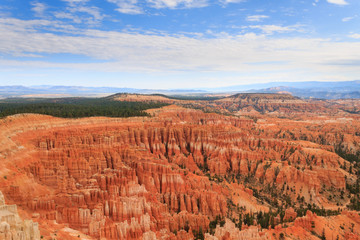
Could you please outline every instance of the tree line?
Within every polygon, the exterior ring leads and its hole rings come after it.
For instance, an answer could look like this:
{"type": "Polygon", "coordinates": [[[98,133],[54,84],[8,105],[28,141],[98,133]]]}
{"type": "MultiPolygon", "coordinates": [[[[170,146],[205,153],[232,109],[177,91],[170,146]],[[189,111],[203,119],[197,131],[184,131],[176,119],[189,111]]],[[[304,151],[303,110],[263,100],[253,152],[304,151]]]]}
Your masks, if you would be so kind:
{"type": "Polygon", "coordinates": [[[157,108],[168,105],[163,103],[154,103],[130,102],[114,101],[102,98],[97,99],[93,98],[63,98],[61,99],[50,99],[46,100],[42,99],[36,100],[16,100],[0,102],[0,117],[5,117],[11,115],[23,113],[33,113],[42,114],[65,118],[76,118],[97,116],[116,117],[148,116],[150,115],[144,111],[151,108],[157,108]]]}

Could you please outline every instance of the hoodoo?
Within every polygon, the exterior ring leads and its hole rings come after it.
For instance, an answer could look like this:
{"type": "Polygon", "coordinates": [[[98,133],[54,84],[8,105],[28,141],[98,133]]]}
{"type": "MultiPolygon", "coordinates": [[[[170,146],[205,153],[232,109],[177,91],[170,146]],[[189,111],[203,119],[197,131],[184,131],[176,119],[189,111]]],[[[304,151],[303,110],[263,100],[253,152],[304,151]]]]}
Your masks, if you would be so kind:
{"type": "MultiPolygon", "coordinates": [[[[39,234],[37,223],[42,235],[47,238],[59,236],[65,239],[75,239],[79,236],[88,239],[202,239],[276,239],[280,236],[296,238],[303,234],[310,236],[322,235],[323,228],[326,236],[336,229],[333,224],[345,227],[335,233],[344,240],[358,235],[360,216],[354,212],[345,211],[353,201],[355,195],[349,189],[350,185],[356,187],[356,167],[338,154],[339,134],[353,134],[358,124],[348,125],[346,119],[329,121],[313,118],[303,121],[262,116],[227,116],[172,105],[160,109],[148,110],[152,117],[138,117],[125,119],[100,117],[77,119],[64,119],[32,114],[10,116],[1,120],[1,170],[2,179],[0,189],[11,204],[17,204],[25,218],[32,217],[35,223],[2,223],[1,234],[9,234],[19,224],[24,224],[24,235],[36,238],[39,234]],[[328,129],[326,135],[321,133],[324,128],[328,129]]],[[[358,148],[353,139],[358,137],[354,135],[343,139],[340,150],[350,153],[358,148]]]]}

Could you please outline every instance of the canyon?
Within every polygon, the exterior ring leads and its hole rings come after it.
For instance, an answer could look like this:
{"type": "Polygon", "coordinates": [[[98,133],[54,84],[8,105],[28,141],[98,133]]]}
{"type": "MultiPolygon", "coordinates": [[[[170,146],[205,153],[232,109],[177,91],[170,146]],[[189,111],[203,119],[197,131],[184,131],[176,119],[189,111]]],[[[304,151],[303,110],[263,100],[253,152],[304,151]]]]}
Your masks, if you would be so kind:
{"type": "MultiPolygon", "coordinates": [[[[359,183],[360,167],[360,116],[358,112],[360,100],[305,100],[286,94],[240,94],[212,100],[169,99],[163,96],[128,94],[119,94],[112,99],[118,101],[162,102],[170,105],[159,108],[146,110],[150,117],[115,118],[99,117],[67,119],[35,114],[18,114],[0,119],[0,188],[5,200],[0,200],[0,207],[6,203],[17,208],[18,214],[29,228],[27,238],[15,237],[6,239],[217,239],[360,239],[359,183]]],[[[9,219],[0,218],[0,237],[4,236],[9,219]]]]}

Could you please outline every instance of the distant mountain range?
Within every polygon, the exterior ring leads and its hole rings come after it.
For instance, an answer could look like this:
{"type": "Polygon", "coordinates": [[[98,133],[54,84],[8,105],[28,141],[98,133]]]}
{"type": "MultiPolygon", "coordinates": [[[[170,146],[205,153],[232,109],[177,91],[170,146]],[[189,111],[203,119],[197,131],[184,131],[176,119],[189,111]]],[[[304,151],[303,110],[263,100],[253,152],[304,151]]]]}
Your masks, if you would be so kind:
{"type": "Polygon", "coordinates": [[[131,93],[150,94],[159,93],[168,95],[181,94],[206,93],[206,91],[202,90],[183,89],[168,90],[146,89],[125,88],[109,87],[95,87],[73,86],[60,86],[43,85],[39,86],[0,86],[0,98],[25,97],[75,97],[73,96],[86,97],[107,96],[112,94],[121,93],[131,93]]]}
{"type": "Polygon", "coordinates": [[[48,85],[34,86],[0,86],[0,98],[23,97],[72,97],[76,96],[83,97],[87,96],[91,97],[98,96],[104,96],[117,93],[131,93],[152,94],[156,93],[170,95],[208,95],[212,93],[227,93],[229,94],[242,92],[261,93],[288,93],[303,98],[316,98],[329,99],[352,98],[360,98],[360,80],[354,81],[328,82],[310,81],[306,82],[274,82],[254,84],[230,86],[226,87],[216,88],[184,89],[171,89],[167,90],[151,89],[122,88],[110,87],[94,87],[72,86],[52,86],[48,85]]]}
{"type": "Polygon", "coordinates": [[[295,96],[306,98],[338,99],[343,98],[360,98],[360,79],[355,81],[331,82],[308,81],[310,82],[273,82],[267,83],[246,85],[242,85],[212,89],[213,92],[245,92],[268,93],[289,93],[295,96]]]}

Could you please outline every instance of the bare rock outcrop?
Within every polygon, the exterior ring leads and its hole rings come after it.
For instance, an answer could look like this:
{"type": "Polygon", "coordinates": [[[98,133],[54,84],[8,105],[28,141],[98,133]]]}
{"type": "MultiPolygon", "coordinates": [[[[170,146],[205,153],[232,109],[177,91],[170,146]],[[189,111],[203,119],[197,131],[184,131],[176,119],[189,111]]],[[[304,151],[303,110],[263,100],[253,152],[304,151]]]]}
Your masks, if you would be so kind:
{"type": "Polygon", "coordinates": [[[0,239],[7,240],[36,240],[40,239],[40,233],[38,227],[38,223],[31,220],[22,220],[18,214],[16,205],[6,205],[4,197],[0,190],[0,239]]]}

